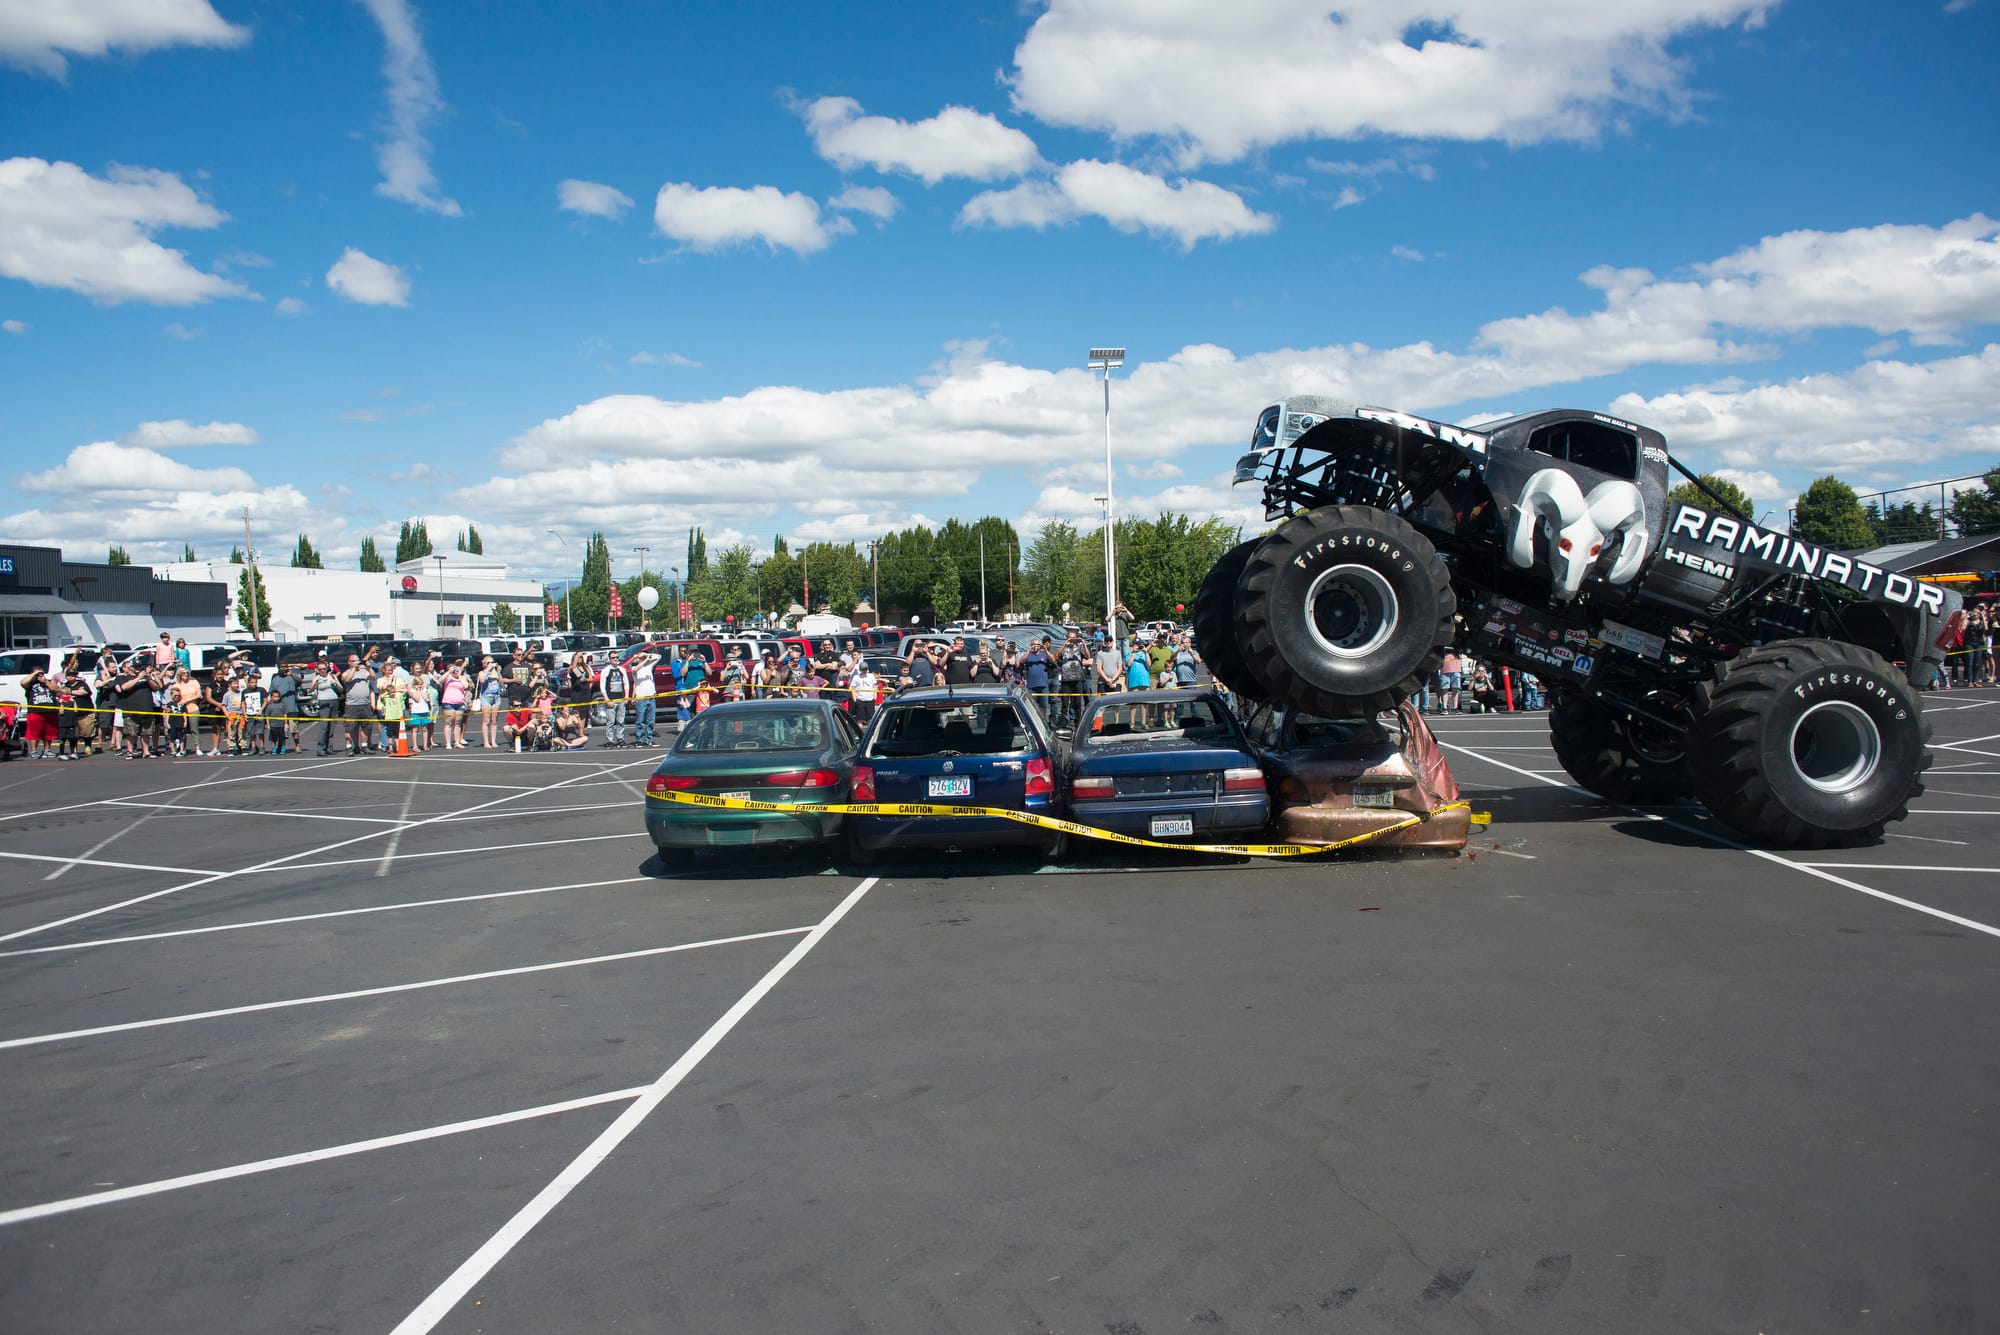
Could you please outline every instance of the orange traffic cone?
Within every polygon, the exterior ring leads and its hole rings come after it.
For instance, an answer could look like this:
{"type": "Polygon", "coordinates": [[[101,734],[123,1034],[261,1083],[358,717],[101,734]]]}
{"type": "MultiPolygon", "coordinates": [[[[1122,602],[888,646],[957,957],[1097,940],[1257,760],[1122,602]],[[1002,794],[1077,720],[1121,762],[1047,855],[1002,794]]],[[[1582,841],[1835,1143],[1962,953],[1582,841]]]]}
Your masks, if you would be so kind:
{"type": "Polygon", "coordinates": [[[394,754],[400,757],[407,757],[411,755],[408,730],[399,730],[394,754]]]}

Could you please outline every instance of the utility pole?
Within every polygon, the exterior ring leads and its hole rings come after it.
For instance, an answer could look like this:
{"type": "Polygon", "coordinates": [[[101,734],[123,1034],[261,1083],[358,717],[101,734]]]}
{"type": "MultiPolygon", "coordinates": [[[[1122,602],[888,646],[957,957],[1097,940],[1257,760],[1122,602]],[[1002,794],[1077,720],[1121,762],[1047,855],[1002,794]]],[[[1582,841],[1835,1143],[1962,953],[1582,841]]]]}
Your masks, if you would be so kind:
{"type": "MultiPolygon", "coordinates": [[[[645,557],[650,550],[649,546],[639,545],[633,549],[639,554],[639,569],[634,594],[635,602],[644,584],[646,569],[645,557]]],[[[641,633],[645,634],[647,617],[643,604],[641,604],[641,633]]]]}
{"type": "Polygon", "coordinates": [[[1111,371],[1122,366],[1126,350],[1122,348],[1092,348],[1089,352],[1089,368],[1103,372],[1106,492],[1103,500],[1105,508],[1104,548],[1107,626],[1112,623],[1112,610],[1118,604],[1114,536],[1113,470],[1112,465],[1109,387],[1111,371]]]}
{"type": "Polygon", "coordinates": [[[980,574],[980,602],[981,622],[984,623],[987,619],[986,577],[984,554],[983,529],[979,534],[980,574]]]}
{"type": "Polygon", "coordinates": [[[442,553],[433,552],[433,558],[437,563],[438,571],[437,634],[441,638],[445,619],[444,604],[444,578],[445,558],[442,553]]]}
{"type": "Polygon", "coordinates": [[[257,574],[251,535],[249,508],[245,506],[242,511],[245,533],[244,553],[248,578],[246,582],[253,640],[261,640],[261,619],[259,609],[260,580],[257,574]]]}
{"type": "Polygon", "coordinates": [[[879,592],[879,540],[871,540],[869,544],[871,549],[872,606],[875,610],[875,623],[878,627],[883,620],[879,592]]]}

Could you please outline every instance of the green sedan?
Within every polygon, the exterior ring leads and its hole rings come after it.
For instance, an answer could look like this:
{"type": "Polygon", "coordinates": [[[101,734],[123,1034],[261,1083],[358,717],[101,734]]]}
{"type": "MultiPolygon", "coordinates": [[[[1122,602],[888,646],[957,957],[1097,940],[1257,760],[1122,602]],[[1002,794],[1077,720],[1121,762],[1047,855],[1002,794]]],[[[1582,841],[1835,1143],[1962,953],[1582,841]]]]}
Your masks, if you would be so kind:
{"type": "Polygon", "coordinates": [[[666,795],[683,792],[786,804],[809,805],[847,802],[860,734],[848,714],[833,702],[815,699],[783,698],[722,703],[702,712],[689,723],[647,783],[646,828],[665,863],[686,865],[698,849],[754,845],[793,845],[830,839],[842,833],[845,817],[835,814],[730,810],[675,802],[666,795]]]}

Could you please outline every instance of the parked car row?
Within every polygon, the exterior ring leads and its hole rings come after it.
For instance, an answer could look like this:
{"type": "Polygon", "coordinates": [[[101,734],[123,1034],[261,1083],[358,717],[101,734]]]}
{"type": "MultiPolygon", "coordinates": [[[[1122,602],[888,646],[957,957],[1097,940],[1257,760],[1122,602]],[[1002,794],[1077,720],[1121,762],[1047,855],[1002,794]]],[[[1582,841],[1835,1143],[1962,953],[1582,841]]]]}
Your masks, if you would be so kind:
{"type": "Polygon", "coordinates": [[[789,698],[719,704],[693,719],[648,781],[645,824],[664,862],[685,865],[702,849],[758,844],[797,845],[834,841],[850,861],[867,866],[892,849],[1026,847],[1047,860],[1068,852],[1068,834],[1001,817],[734,810],[672,801],[668,794],[695,793],[799,807],[867,803],[984,807],[1044,815],[1163,842],[1217,843],[1279,842],[1329,846],[1424,816],[1425,822],[1379,836],[1385,847],[1447,849],[1463,847],[1471,826],[1443,755],[1420,713],[1408,708],[1367,721],[1320,719],[1281,707],[1261,706],[1241,721],[1211,689],[1124,692],[1090,701],[1074,734],[1055,731],[1029,695],[1014,685],[907,688],[886,700],[864,727],[831,700],[789,698]]]}

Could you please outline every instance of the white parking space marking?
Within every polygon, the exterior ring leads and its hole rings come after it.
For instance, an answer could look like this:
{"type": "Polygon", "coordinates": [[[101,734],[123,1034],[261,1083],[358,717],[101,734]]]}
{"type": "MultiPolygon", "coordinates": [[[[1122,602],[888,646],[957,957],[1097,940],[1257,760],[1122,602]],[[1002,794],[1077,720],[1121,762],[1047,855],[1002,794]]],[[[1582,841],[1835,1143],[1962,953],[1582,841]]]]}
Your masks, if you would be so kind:
{"type": "Polygon", "coordinates": [[[374,873],[375,878],[383,878],[387,876],[395,859],[403,831],[407,826],[411,807],[416,796],[417,782],[413,777],[402,804],[398,819],[400,827],[392,832],[379,864],[374,873]]]}
{"type": "MultiPolygon", "coordinates": [[[[43,878],[45,882],[51,882],[64,876],[75,866],[90,859],[114,842],[134,832],[162,813],[177,808],[180,796],[173,796],[136,820],[122,826],[94,844],[75,859],[51,871],[43,878]]],[[[218,775],[188,791],[197,791],[203,787],[211,786],[222,776],[218,775]]]]}
{"type": "Polygon", "coordinates": [[[649,1116],[761,1000],[817,945],[878,881],[869,876],[743,996],[600,1135],[560,1173],[449,1276],[393,1330],[392,1335],[420,1335],[433,1329],[452,1309],[649,1116]]]}
{"type": "Polygon", "coordinates": [[[190,928],[96,939],[0,952],[0,958],[70,952],[110,945],[137,943],[416,909],[447,906],[570,891],[650,882],[656,879],[645,875],[602,880],[403,902],[190,928]]]}
{"type": "MultiPolygon", "coordinates": [[[[289,777],[335,766],[355,763],[353,757],[336,761],[329,761],[299,768],[280,771],[251,770],[219,778],[213,777],[192,783],[134,794],[125,799],[102,799],[28,811],[0,814],[0,822],[35,818],[105,805],[111,802],[138,798],[162,796],[212,785],[219,785],[273,777],[289,777]]],[[[227,767],[234,762],[212,762],[227,767]]]]}
{"type": "MultiPolygon", "coordinates": [[[[387,832],[378,830],[273,859],[238,870],[205,875],[198,879],[1,935],[0,944],[187,890],[198,888],[237,876],[297,862],[377,837],[387,832]]],[[[559,781],[538,789],[527,790],[530,794],[553,791],[570,785],[585,776],[559,781]]],[[[514,799],[512,795],[492,799],[469,808],[460,815],[498,805],[514,799]]],[[[404,828],[419,828],[438,823],[442,816],[413,822],[404,828]]],[[[613,768],[630,768],[638,764],[652,764],[651,759],[613,768]]],[[[598,768],[595,773],[603,774],[613,771],[598,768]]]]}
{"type": "Polygon", "coordinates": [[[613,802],[517,809],[479,814],[447,813],[437,817],[437,823],[448,824],[536,815],[578,813],[615,809],[629,811],[633,809],[632,804],[623,800],[613,802]]]}
{"type": "Polygon", "coordinates": [[[645,949],[349,991],[273,1001],[39,1035],[0,1040],[0,1051],[235,1016],[410,992],[467,983],[570,969],[743,943],[811,932],[811,927],[776,930],[645,949]]]}
{"type": "Polygon", "coordinates": [[[647,1087],[640,1086],[437,1126],[124,1187],[0,1212],[0,1227],[44,1219],[85,1209],[228,1180],[492,1128],[600,1105],[631,1100],[645,1093],[647,1087]]]}
{"type": "Polygon", "coordinates": [[[308,782],[332,782],[356,784],[369,784],[417,782],[427,787],[462,788],[519,791],[535,791],[536,785],[477,783],[437,780],[419,780],[392,774],[366,777],[341,776],[336,777],[301,775],[289,775],[271,776],[301,779],[308,782]]]}
{"type": "MultiPolygon", "coordinates": [[[[643,831],[631,830],[612,834],[545,839],[410,853],[399,853],[398,861],[406,862],[419,859],[466,856],[480,853],[526,849],[538,849],[557,845],[648,837],[643,831]]],[[[329,860],[252,868],[241,874],[279,874],[377,862],[373,855],[367,857],[329,860]]]]}
{"type": "Polygon", "coordinates": [[[1933,747],[1992,758],[2000,758],[2000,751],[1983,750],[1965,745],[1946,742],[1932,742],[1933,747]]]}
{"type": "Polygon", "coordinates": [[[1891,831],[1885,831],[1885,837],[1915,841],[1938,843],[1960,846],[1969,846],[1969,841],[1965,841],[1912,835],[1891,831]]]}
{"type": "MultiPolygon", "coordinates": [[[[1766,850],[1754,849],[1710,831],[1662,816],[1656,813],[1618,803],[1608,803],[1638,816],[1714,843],[1887,902],[1999,938],[2000,927],[1966,918],[1870,887],[1817,867],[1788,860],[1766,850]]],[[[1468,748],[1439,740],[1441,746],[1554,787],[1561,788],[1594,801],[1606,800],[1575,784],[1560,782],[1468,748]]]]}
{"type": "Polygon", "coordinates": [[[1883,864],[1813,861],[1792,864],[1796,866],[1843,869],[1979,874],[1988,875],[2000,874],[2000,867],[1958,867],[1921,864],[1883,864]]]}
{"type": "Polygon", "coordinates": [[[327,820],[383,824],[398,824],[396,818],[322,814],[289,809],[273,810],[251,810],[221,807],[198,807],[163,804],[157,805],[121,799],[109,799],[105,805],[147,809],[150,814],[166,811],[246,817],[261,816],[275,818],[327,820]]]}
{"type": "Polygon", "coordinates": [[[1938,789],[1927,785],[1926,795],[1942,795],[1957,796],[1979,800],[2000,801],[2000,794],[1990,794],[1938,789]]]}
{"type": "Polygon", "coordinates": [[[1913,816],[1921,814],[1926,815],[2000,815],[2000,811],[1985,809],[1945,809],[1923,808],[1909,808],[1908,813],[1913,816]]]}
{"type": "Polygon", "coordinates": [[[155,872],[182,875],[222,875],[226,873],[194,868],[91,859],[80,856],[43,855],[13,852],[0,852],[0,858],[61,864],[65,867],[78,865],[127,870],[155,872]]]}

